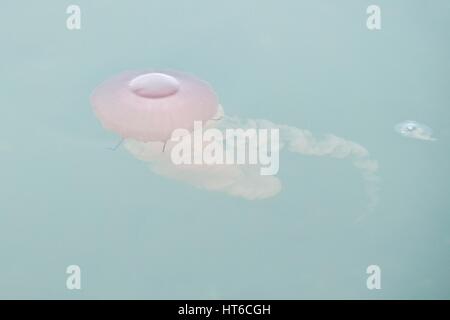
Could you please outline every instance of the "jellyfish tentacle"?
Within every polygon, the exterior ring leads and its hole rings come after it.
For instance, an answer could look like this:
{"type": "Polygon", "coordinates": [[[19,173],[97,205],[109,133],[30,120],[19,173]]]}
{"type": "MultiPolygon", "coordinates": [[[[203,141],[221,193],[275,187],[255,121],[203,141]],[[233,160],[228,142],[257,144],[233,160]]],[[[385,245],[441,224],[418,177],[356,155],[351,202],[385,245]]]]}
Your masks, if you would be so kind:
{"type": "Polygon", "coordinates": [[[124,140],[124,138],[123,138],[113,147],[108,147],[109,150],[114,151],[118,149],[122,144],[124,140]]]}

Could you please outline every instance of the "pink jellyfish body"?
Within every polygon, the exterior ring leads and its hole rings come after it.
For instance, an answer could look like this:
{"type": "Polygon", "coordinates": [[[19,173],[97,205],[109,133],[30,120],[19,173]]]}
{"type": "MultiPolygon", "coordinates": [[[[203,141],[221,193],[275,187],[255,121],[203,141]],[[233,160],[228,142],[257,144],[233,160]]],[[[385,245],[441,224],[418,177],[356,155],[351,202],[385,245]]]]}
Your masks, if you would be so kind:
{"type": "Polygon", "coordinates": [[[208,121],[218,112],[219,104],[216,94],[207,83],[195,77],[184,73],[172,71],[128,71],[107,80],[96,88],[91,97],[91,103],[97,116],[104,127],[117,133],[125,139],[129,138],[143,142],[158,141],[164,142],[168,140],[175,129],[181,128],[193,131],[194,121],[208,121]]]}

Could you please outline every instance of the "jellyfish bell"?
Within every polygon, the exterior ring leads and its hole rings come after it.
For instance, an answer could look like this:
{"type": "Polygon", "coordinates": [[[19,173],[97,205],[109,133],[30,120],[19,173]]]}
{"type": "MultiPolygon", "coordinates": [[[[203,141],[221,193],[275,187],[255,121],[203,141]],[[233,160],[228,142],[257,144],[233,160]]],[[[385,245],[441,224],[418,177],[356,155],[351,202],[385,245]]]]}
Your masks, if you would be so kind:
{"type": "Polygon", "coordinates": [[[397,132],[406,137],[411,138],[422,140],[427,140],[432,141],[436,140],[436,139],[432,137],[433,131],[432,133],[432,129],[425,125],[417,122],[415,121],[407,120],[409,121],[405,121],[398,124],[394,127],[397,132]]]}
{"type": "Polygon", "coordinates": [[[192,132],[195,121],[211,121],[221,110],[216,94],[207,83],[191,75],[175,71],[160,71],[146,70],[144,71],[127,71],[105,81],[96,88],[91,97],[91,103],[95,113],[104,127],[117,133],[124,139],[131,139],[143,142],[165,142],[170,139],[173,131],[177,129],[186,129],[192,132]]]}
{"type": "Polygon", "coordinates": [[[400,133],[406,135],[404,134],[408,134],[408,132],[411,132],[417,129],[418,126],[416,122],[408,120],[400,123],[395,126],[395,130],[400,133]]]}
{"type": "Polygon", "coordinates": [[[406,128],[408,131],[412,131],[416,128],[415,124],[410,124],[412,123],[408,124],[407,124],[406,128]]]}

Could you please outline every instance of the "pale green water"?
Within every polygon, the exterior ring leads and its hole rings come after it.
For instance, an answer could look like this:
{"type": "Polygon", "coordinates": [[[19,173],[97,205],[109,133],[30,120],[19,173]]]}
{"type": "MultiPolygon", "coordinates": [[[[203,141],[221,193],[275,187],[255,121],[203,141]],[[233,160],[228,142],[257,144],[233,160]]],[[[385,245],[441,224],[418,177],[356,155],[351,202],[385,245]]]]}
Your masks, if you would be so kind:
{"type": "Polygon", "coordinates": [[[450,142],[450,44],[450,2],[446,0],[426,1],[375,1],[382,8],[382,31],[371,32],[365,27],[366,9],[373,1],[350,0],[234,1],[75,1],[82,9],[82,30],[69,32],[65,27],[67,1],[2,1],[0,13],[1,56],[0,180],[0,298],[340,298],[450,298],[450,142]],[[89,96],[96,84],[123,70],[157,67],[178,69],[193,73],[211,83],[228,114],[251,118],[261,118],[310,130],[315,134],[332,133],[363,145],[379,163],[379,200],[375,210],[358,224],[354,220],[366,210],[367,197],[360,174],[349,161],[282,153],[279,177],[283,182],[283,191],[273,199],[249,201],[199,189],[153,174],[146,165],[129,155],[123,148],[113,152],[105,149],[117,143],[118,137],[102,128],[90,109],[89,96]],[[433,127],[436,142],[406,139],[393,130],[394,125],[409,118],[433,127]],[[82,268],[82,291],[67,291],[65,268],[72,263],[82,268]],[[366,266],[377,263],[382,268],[382,289],[371,291],[366,288],[366,266]]]}

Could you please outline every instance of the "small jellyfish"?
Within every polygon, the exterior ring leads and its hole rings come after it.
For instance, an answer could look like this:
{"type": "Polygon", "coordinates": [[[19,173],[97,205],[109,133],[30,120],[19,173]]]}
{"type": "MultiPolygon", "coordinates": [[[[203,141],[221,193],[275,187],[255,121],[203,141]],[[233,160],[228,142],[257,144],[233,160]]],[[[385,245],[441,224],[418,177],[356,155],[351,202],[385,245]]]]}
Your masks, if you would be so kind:
{"type": "Polygon", "coordinates": [[[423,140],[431,141],[435,141],[436,139],[432,137],[432,129],[425,125],[417,122],[408,120],[409,121],[405,121],[398,124],[394,127],[396,131],[405,137],[423,140]]]}

